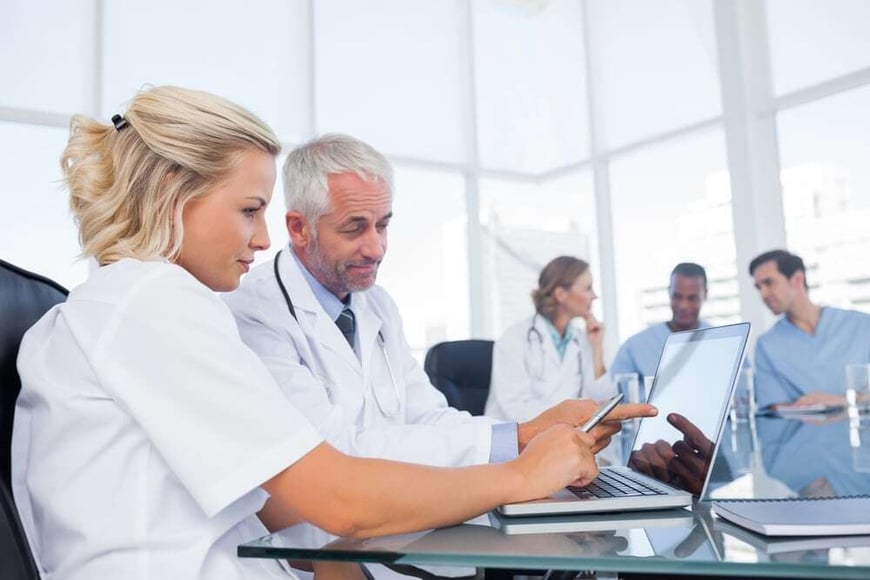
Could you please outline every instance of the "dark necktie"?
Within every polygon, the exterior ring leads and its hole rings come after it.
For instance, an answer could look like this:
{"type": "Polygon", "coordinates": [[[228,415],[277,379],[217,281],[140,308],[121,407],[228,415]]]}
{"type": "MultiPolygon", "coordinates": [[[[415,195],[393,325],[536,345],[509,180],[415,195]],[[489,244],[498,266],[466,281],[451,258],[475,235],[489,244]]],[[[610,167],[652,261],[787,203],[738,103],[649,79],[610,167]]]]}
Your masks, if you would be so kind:
{"type": "Polygon", "coordinates": [[[355,317],[353,311],[349,308],[344,308],[335,321],[335,323],[353,350],[354,343],[355,323],[355,317]]]}

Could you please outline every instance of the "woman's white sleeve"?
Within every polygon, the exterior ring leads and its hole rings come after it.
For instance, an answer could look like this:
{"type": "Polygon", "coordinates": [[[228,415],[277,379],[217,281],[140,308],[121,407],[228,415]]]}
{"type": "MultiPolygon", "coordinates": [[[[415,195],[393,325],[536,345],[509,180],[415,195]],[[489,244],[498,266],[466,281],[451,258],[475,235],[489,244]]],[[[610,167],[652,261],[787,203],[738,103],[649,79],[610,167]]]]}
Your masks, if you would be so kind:
{"type": "Polygon", "coordinates": [[[148,444],[152,445],[207,514],[212,515],[291,465],[321,442],[321,436],[281,393],[276,383],[257,356],[241,342],[230,310],[205,287],[172,273],[153,277],[137,286],[99,340],[92,363],[102,386],[144,431],[148,444]]]}

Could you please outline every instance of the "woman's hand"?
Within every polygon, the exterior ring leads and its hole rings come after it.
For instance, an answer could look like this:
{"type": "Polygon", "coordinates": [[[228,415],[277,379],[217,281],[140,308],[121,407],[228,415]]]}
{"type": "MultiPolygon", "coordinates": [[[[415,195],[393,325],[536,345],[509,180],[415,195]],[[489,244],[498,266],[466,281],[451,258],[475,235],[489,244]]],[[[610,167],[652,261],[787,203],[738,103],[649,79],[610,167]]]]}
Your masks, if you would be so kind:
{"type": "MultiPolygon", "coordinates": [[[[572,399],[563,401],[548,409],[529,421],[519,424],[517,429],[518,439],[518,448],[521,452],[525,447],[535,436],[556,424],[563,423],[578,427],[585,423],[598,409],[600,404],[590,399],[572,399]]],[[[611,438],[620,430],[622,421],[639,417],[648,417],[657,415],[657,409],[651,405],[643,403],[618,405],[608,416],[606,420],[593,429],[590,433],[596,440],[592,451],[596,453],[608,445],[611,438]]]]}
{"type": "Polygon", "coordinates": [[[604,325],[596,319],[593,313],[590,310],[585,317],[587,337],[591,345],[593,352],[594,377],[597,379],[606,373],[606,367],[604,363],[604,351],[603,347],[604,325]]]}
{"type": "Polygon", "coordinates": [[[522,501],[546,497],[572,483],[580,486],[587,485],[599,474],[592,449],[595,444],[595,439],[592,435],[580,432],[569,424],[557,424],[532,439],[521,454],[508,464],[520,473],[524,481],[520,491],[522,497],[516,499],[522,501]]]}
{"type": "Polygon", "coordinates": [[[597,319],[591,311],[584,317],[586,325],[586,331],[588,339],[594,350],[598,350],[602,347],[605,328],[604,329],[604,324],[597,320],[597,319]]]}

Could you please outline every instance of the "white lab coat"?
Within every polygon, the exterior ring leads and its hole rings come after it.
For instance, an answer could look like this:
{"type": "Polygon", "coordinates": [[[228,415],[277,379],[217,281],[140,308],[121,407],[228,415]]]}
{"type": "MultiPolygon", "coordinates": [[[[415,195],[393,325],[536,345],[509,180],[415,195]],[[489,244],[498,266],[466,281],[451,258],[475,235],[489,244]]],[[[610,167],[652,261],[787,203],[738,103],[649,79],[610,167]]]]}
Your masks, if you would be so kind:
{"type": "Polygon", "coordinates": [[[568,343],[564,357],[560,358],[546,325],[544,318],[537,315],[511,326],[494,345],[492,379],[485,414],[499,420],[514,420],[522,422],[566,399],[586,398],[597,400],[605,399],[615,394],[615,388],[607,373],[596,379],[594,375],[594,364],[592,347],[584,331],[578,327],[573,330],[575,338],[568,343]],[[530,331],[533,324],[535,331],[530,331]]]}
{"type": "Polygon", "coordinates": [[[73,290],[67,302],[52,309],[25,334],[18,361],[23,386],[16,407],[12,444],[12,487],[21,519],[42,576],[59,580],[180,578],[225,579],[288,577],[275,561],[239,559],[236,546],[268,533],[255,515],[268,496],[259,486],[322,442],[318,432],[286,400],[257,356],[241,342],[231,313],[213,293],[182,268],[168,263],[125,259],[94,271],[86,283],[73,290]]]}
{"type": "Polygon", "coordinates": [[[410,351],[396,306],[385,290],[377,286],[353,295],[351,305],[356,317],[359,359],[316,298],[288,246],[282,252],[279,262],[281,276],[295,307],[298,321],[292,317],[275,278],[272,261],[256,268],[244,278],[238,290],[223,297],[234,313],[243,340],[261,357],[291,402],[302,411],[332,445],[351,455],[383,458],[445,466],[458,466],[488,462],[491,448],[491,427],[494,421],[448,407],[445,398],[430,382],[410,351]],[[399,396],[400,412],[393,417],[380,412],[373,389],[377,389],[382,405],[389,410],[396,399],[384,352],[389,359],[399,396]],[[379,333],[383,338],[383,349],[380,345],[379,333]]]}

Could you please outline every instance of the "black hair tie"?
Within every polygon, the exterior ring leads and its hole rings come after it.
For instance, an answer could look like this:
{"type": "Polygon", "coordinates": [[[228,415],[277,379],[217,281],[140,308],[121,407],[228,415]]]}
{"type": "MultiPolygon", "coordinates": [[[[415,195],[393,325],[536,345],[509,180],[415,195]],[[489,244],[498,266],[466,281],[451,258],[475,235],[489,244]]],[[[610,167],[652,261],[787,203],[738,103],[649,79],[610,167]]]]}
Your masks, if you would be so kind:
{"type": "Polygon", "coordinates": [[[120,132],[120,131],[129,126],[128,121],[121,115],[116,113],[111,119],[116,131],[120,132]]]}

